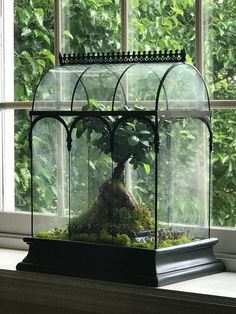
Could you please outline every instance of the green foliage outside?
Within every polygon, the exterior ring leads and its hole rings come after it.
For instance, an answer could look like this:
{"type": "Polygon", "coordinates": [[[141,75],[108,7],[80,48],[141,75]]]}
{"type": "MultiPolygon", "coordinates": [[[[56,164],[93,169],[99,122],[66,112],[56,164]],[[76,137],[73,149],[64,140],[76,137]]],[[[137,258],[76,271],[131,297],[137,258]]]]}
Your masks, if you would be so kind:
{"type": "Polygon", "coordinates": [[[62,26],[63,30],[62,41],[62,52],[68,53],[69,52],[82,53],[87,52],[108,51],[120,49],[120,45],[121,37],[120,33],[121,29],[120,16],[120,7],[119,0],[62,0],[62,26]]]}
{"type": "Polygon", "coordinates": [[[185,48],[187,52],[187,57],[188,61],[194,60],[195,55],[194,12],[194,0],[184,0],[180,1],[172,0],[159,1],[145,0],[134,0],[129,2],[129,50],[142,51],[170,49],[180,49],[185,48]]]}
{"type": "MultiPolygon", "coordinates": [[[[37,84],[43,72],[55,64],[54,47],[54,1],[24,0],[15,0],[15,100],[31,100],[37,84]]],[[[195,61],[194,34],[194,0],[170,0],[156,1],[135,0],[130,1],[129,28],[129,50],[162,49],[166,48],[179,49],[185,47],[188,53],[188,61],[195,61]]],[[[233,0],[215,1],[204,1],[205,9],[205,22],[204,27],[209,31],[205,31],[205,65],[206,80],[211,96],[217,99],[235,99],[235,56],[234,49],[236,41],[235,28],[236,7],[233,0]]],[[[111,0],[70,1],[63,0],[62,5],[65,20],[62,38],[63,51],[78,51],[83,52],[103,50],[116,50],[120,48],[120,16],[119,1],[111,0]]],[[[235,132],[236,115],[234,110],[215,110],[214,115],[214,141],[213,164],[213,200],[212,223],[215,225],[236,227],[236,212],[235,208],[236,200],[236,184],[235,180],[236,158],[235,149],[236,145],[235,132]]],[[[16,186],[16,206],[18,210],[30,211],[30,165],[28,147],[28,129],[29,123],[28,112],[16,109],[15,130],[15,142],[16,166],[15,170],[16,186]]]]}
{"type": "MultiPolygon", "coordinates": [[[[54,15],[54,1],[26,0],[14,0],[15,12],[15,28],[14,32],[15,64],[15,100],[24,101],[33,99],[33,95],[40,78],[47,68],[54,66],[55,62],[54,51],[54,23],[53,19],[54,15]]],[[[16,209],[23,211],[30,211],[30,165],[28,135],[30,123],[28,110],[15,110],[15,117],[15,186],[16,190],[15,197],[16,209]]]]}
{"type": "Polygon", "coordinates": [[[54,0],[47,1],[33,0],[14,0],[15,12],[15,28],[14,35],[15,39],[14,43],[15,49],[15,100],[31,100],[39,79],[44,72],[46,68],[52,67],[55,63],[54,48],[54,11],[53,13],[54,5],[54,0]]]}
{"type": "Polygon", "coordinates": [[[236,119],[234,110],[217,110],[213,120],[215,133],[214,134],[214,150],[212,158],[213,192],[213,199],[212,208],[213,206],[212,219],[216,225],[234,227],[236,226],[236,209],[235,205],[236,199],[236,131],[236,119]]]}
{"type": "Polygon", "coordinates": [[[229,0],[217,1],[211,0],[204,0],[205,5],[204,16],[205,39],[204,37],[205,50],[204,55],[205,78],[211,95],[213,99],[236,99],[235,61],[236,27],[235,23],[236,13],[235,0],[229,0]]]}

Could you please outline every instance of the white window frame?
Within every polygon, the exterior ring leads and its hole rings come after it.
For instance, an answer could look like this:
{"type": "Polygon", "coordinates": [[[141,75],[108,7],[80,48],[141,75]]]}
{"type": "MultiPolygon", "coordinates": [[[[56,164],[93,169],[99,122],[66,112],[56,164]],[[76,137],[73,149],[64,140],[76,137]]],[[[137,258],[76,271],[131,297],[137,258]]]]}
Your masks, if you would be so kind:
{"type": "MultiPolygon", "coordinates": [[[[13,128],[14,124],[14,116],[7,116],[8,113],[13,111],[8,109],[31,109],[32,102],[15,102],[12,94],[14,81],[14,69],[13,52],[14,32],[13,0],[0,0],[0,8],[3,13],[1,27],[4,33],[1,37],[2,45],[0,45],[5,67],[1,67],[1,80],[7,82],[4,87],[10,87],[5,90],[5,97],[1,99],[0,111],[8,122],[11,121],[12,126],[10,135],[5,132],[5,141],[9,143],[9,137],[14,140],[13,128]]],[[[13,210],[6,212],[0,210],[0,246],[5,247],[19,248],[26,247],[22,245],[22,235],[29,235],[31,228],[31,213],[20,213],[13,210]]],[[[233,263],[230,262],[230,269],[236,271],[236,249],[233,237],[236,237],[236,229],[230,228],[211,227],[211,236],[216,237],[220,239],[219,245],[217,246],[216,251],[225,261],[233,261],[233,263]]],[[[202,73],[204,60],[203,59],[203,0],[195,0],[196,32],[196,66],[202,73]]],[[[121,18],[122,20],[121,49],[126,52],[128,48],[128,0],[121,0],[121,18]]],[[[58,56],[60,50],[61,44],[60,0],[55,0],[55,55],[58,56]]],[[[0,205],[7,206],[11,209],[13,208],[12,198],[14,186],[14,173],[9,177],[13,178],[9,182],[3,181],[0,187],[5,195],[11,195],[7,202],[0,202],[0,205]]],[[[236,100],[212,100],[211,105],[212,109],[221,108],[236,108],[236,100]]],[[[10,154],[11,158],[4,158],[3,167],[14,169],[13,163],[14,161],[14,150],[8,152],[6,156],[10,154]]],[[[45,218],[50,220],[50,215],[45,218]]]]}

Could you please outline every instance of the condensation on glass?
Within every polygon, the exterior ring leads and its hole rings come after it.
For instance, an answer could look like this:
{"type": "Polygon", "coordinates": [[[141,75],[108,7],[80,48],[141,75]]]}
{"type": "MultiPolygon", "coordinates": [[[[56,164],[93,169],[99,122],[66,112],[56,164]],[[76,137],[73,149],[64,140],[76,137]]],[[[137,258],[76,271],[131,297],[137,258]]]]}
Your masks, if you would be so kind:
{"type": "Polygon", "coordinates": [[[184,62],[167,60],[156,62],[144,60],[137,62],[127,59],[123,62],[104,62],[76,64],[65,64],[51,69],[41,80],[34,98],[32,113],[32,125],[30,134],[32,157],[32,205],[33,217],[32,236],[42,237],[152,249],[176,245],[207,238],[209,237],[209,206],[210,202],[209,159],[211,147],[211,135],[209,101],[205,84],[199,72],[191,65],[184,62]],[[49,219],[41,219],[41,212],[49,219]]]}

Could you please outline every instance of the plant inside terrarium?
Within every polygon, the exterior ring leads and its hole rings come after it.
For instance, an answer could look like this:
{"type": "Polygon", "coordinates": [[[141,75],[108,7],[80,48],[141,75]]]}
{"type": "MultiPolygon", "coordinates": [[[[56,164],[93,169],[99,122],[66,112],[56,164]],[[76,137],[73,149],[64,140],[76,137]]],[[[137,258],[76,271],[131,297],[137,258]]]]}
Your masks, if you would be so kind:
{"type": "MultiPolygon", "coordinates": [[[[75,126],[75,136],[78,140],[85,137],[90,146],[96,150],[103,156],[110,156],[112,172],[110,176],[99,186],[98,193],[95,199],[87,210],[82,210],[70,220],[69,225],[63,228],[54,228],[47,232],[40,232],[36,235],[40,237],[68,239],[79,241],[113,244],[127,246],[154,248],[155,234],[155,224],[153,214],[154,211],[146,203],[137,200],[132,191],[126,186],[125,177],[125,170],[128,165],[132,170],[143,169],[146,177],[151,176],[151,173],[155,171],[155,158],[156,142],[154,125],[152,121],[143,117],[132,117],[122,118],[118,116],[103,116],[103,122],[96,118],[89,117],[81,119],[75,126]]],[[[167,224],[159,224],[157,230],[158,247],[165,247],[188,242],[193,240],[189,233],[177,231],[167,224]]],[[[83,111],[99,111],[104,110],[103,104],[98,104],[95,100],[90,100],[90,104],[83,107],[83,111]]],[[[121,109],[129,111],[129,108],[125,107],[121,109]]],[[[137,106],[136,110],[143,110],[137,106]]]]}

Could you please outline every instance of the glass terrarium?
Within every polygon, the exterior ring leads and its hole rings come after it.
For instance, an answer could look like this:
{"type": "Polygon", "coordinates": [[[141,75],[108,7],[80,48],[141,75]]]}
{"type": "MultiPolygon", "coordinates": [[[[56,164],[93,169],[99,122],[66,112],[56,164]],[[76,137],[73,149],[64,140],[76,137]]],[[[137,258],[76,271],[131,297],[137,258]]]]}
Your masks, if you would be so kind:
{"type": "Polygon", "coordinates": [[[32,236],[24,239],[29,245],[29,255],[16,266],[18,270],[35,271],[159,286],[177,281],[217,272],[223,270],[223,265],[214,258],[213,247],[218,241],[210,238],[210,156],[212,141],[209,100],[205,84],[199,72],[192,65],[185,63],[185,51],[166,52],[93,54],[60,56],[60,65],[50,70],[42,77],[35,94],[31,116],[32,120],[29,138],[32,160],[32,236]]]}

